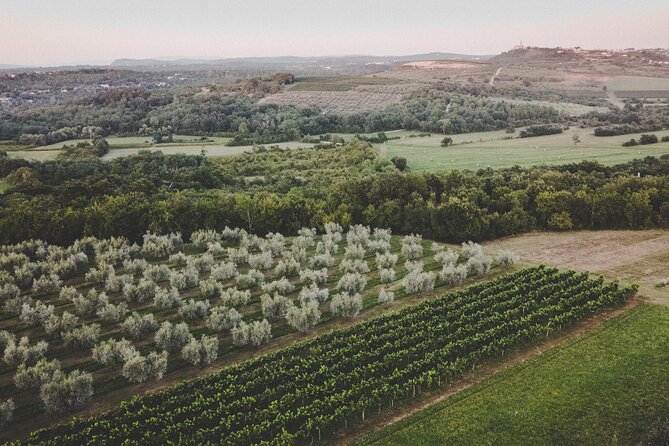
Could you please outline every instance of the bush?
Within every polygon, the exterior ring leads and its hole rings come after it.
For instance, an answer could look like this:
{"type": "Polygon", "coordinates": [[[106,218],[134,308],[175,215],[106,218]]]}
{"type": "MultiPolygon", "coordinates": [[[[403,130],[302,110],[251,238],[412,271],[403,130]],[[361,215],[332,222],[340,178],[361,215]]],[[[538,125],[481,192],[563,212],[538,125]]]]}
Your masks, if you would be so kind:
{"type": "Polygon", "coordinates": [[[522,138],[542,136],[555,134],[559,134],[563,133],[563,129],[559,126],[549,125],[533,125],[535,126],[530,126],[523,130],[519,133],[519,137],[522,138]]]}
{"type": "Polygon", "coordinates": [[[274,262],[270,251],[267,251],[256,254],[249,255],[248,261],[249,267],[260,270],[266,270],[272,267],[274,262]]]}
{"type": "Polygon", "coordinates": [[[237,265],[242,265],[248,263],[249,254],[246,248],[241,247],[239,248],[228,248],[228,257],[231,261],[237,265]]]}
{"type": "Polygon", "coordinates": [[[13,341],[8,344],[5,348],[3,358],[6,363],[11,366],[16,366],[20,364],[33,365],[45,356],[49,344],[45,341],[39,341],[33,345],[29,345],[29,338],[24,336],[17,343],[13,341]]]}
{"type": "Polygon", "coordinates": [[[92,351],[93,359],[105,366],[116,366],[124,363],[132,356],[138,353],[130,341],[123,338],[120,340],[110,339],[102,342],[95,346],[92,351]]]}
{"type": "Polygon", "coordinates": [[[404,287],[407,294],[413,294],[431,291],[434,287],[434,273],[423,272],[419,270],[413,270],[404,277],[403,282],[404,287]]]}
{"type": "Polygon", "coordinates": [[[241,274],[237,276],[236,281],[238,285],[243,288],[251,288],[259,286],[263,284],[264,280],[264,276],[262,272],[255,269],[249,269],[246,274],[241,274]]]}
{"type": "Polygon", "coordinates": [[[242,322],[236,327],[232,329],[233,344],[241,346],[249,345],[258,346],[269,341],[272,337],[271,332],[271,325],[265,318],[261,321],[254,321],[250,323],[242,322]]]}
{"type": "Polygon", "coordinates": [[[444,137],[441,141],[441,146],[443,147],[447,147],[452,145],[454,141],[453,140],[451,137],[444,137]]]}
{"type": "Polygon", "coordinates": [[[20,289],[15,284],[8,283],[0,286],[0,302],[3,302],[7,300],[12,299],[19,297],[20,293],[20,289]]]}
{"type": "Polygon", "coordinates": [[[109,322],[114,322],[118,323],[126,318],[128,311],[128,307],[125,302],[121,302],[117,304],[108,304],[97,311],[97,316],[103,320],[109,322]]]}
{"type": "Polygon", "coordinates": [[[377,298],[378,303],[389,303],[394,301],[394,292],[390,291],[386,291],[386,289],[385,288],[381,288],[379,292],[378,299],[377,298]]]}
{"type": "Polygon", "coordinates": [[[199,274],[196,268],[190,267],[185,269],[180,272],[173,272],[169,280],[171,285],[180,291],[192,288],[199,285],[199,274]]]}
{"type": "Polygon", "coordinates": [[[91,373],[75,370],[67,374],[60,372],[54,376],[52,380],[43,384],[40,389],[40,396],[48,413],[57,413],[72,409],[83,405],[93,396],[93,378],[91,373]]]}
{"type": "Polygon", "coordinates": [[[157,288],[154,298],[154,307],[159,310],[168,309],[177,307],[181,306],[183,302],[179,292],[177,289],[172,287],[168,289],[166,288],[157,288]]]}
{"type": "Polygon", "coordinates": [[[150,265],[144,272],[144,278],[153,282],[158,283],[167,281],[171,279],[172,273],[169,267],[165,265],[150,265]]]}
{"type": "Polygon", "coordinates": [[[207,247],[209,243],[217,243],[222,241],[222,237],[219,233],[214,230],[204,229],[195,231],[191,235],[191,242],[197,247],[203,249],[207,247]]]}
{"type": "Polygon", "coordinates": [[[206,253],[200,256],[192,258],[191,265],[198,273],[209,273],[212,269],[216,262],[214,258],[211,254],[206,253]]]}
{"type": "Polygon", "coordinates": [[[61,288],[59,295],[59,299],[68,301],[69,302],[73,302],[77,297],[81,296],[81,295],[77,289],[73,287],[69,286],[66,286],[61,288]]]}
{"type": "Polygon", "coordinates": [[[644,145],[653,144],[658,143],[658,139],[656,135],[652,134],[642,134],[639,139],[639,144],[644,145]]]}
{"type": "Polygon", "coordinates": [[[200,287],[199,294],[200,298],[205,299],[209,299],[214,300],[219,298],[222,291],[222,287],[219,282],[211,278],[200,282],[200,287]]]}
{"type": "Polygon", "coordinates": [[[211,309],[211,313],[207,320],[207,327],[212,331],[217,332],[221,332],[225,330],[230,330],[239,324],[242,319],[241,315],[235,308],[227,308],[223,306],[218,306],[211,309]]]}
{"type": "Polygon", "coordinates": [[[156,283],[150,280],[143,278],[135,285],[133,284],[126,284],[123,288],[123,297],[129,302],[134,302],[141,303],[149,301],[155,298],[157,287],[156,283]]]}
{"type": "Polygon", "coordinates": [[[188,263],[188,256],[182,252],[177,252],[177,253],[170,255],[168,260],[170,264],[176,267],[180,268],[185,267],[188,263]]]}
{"type": "Polygon", "coordinates": [[[350,318],[357,316],[362,309],[363,305],[362,296],[358,293],[351,295],[345,292],[342,292],[334,295],[330,303],[330,312],[335,316],[340,316],[350,318]]]}
{"type": "Polygon", "coordinates": [[[1,403],[0,404],[0,428],[11,422],[13,418],[13,413],[15,406],[13,401],[11,398],[1,403]]]}
{"type": "Polygon", "coordinates": [[[475,256],[468,259],[465,265],[467,269],[469,276],[475,276],[487,274],[490,270],[492,266],[492,258],[488,256],[484,255],[475,256]]]}
{"type": "Polygon", "coordinates": [[[121,325],[125,333],[132,339],[139,339],[151,332],[156,330],[158,326],[154,315],[150,313],[142,315],[134,311],[121,325]]]}
{"type": "Polygon", "coordinates": [[[134,280],[133,276],[129,275],[120,275],[110,274],[107,278],[105,282],[105,291],[112,293],[117,293],[122,292],[126,285],[132,285],[134,280]]]}
{"type": "Polygon", "coordinates": [[[636,140],[636,139],[633,138],[628,141],[623,143],[622,146],[625,147],[631,147],[636,146],[639,144],[636,140]]]}
{"type": "Polygon", "coordinates": [[[161,380],[167,369],[168,352],[164,351],[160,353],[152,352],[145,356],[137,354],[130,356],[125,362],[122,370],[122,374],[129,382],[140,383],[152,378],[156,380],[161,380]]]}
{"type": "Polygon", "coordinates": [[[193,299],[188,299],[190,300],[184,302],[179,309],[179,314],[185,319],[189,321],[201,320],[207,317],[208,312],[210,307],[210,302],[207,300],[201,300],[197,301],[193,299]]]}
{"type": "Polygon", "coordinates": [[[440,280],[449,285],[462,283],[466,279],[468,275],[468,271],[467,266],[463,264],[461,265],[445,264],[442,268],[438,275],[440,280]]]}
{"type": "Polygon", "coordinates": [[[43,275],[33,281],[32,289],[35,294],[44,294],[55,293],[59,292],[63,283],[61,279],[55,274],[51,274],[49,275],[43,275]]]}
{"type": "Polygon", "coordinates": [[[395,270],[391,268],[385,268],[379,270],[379,275],[381,284],[382,283],[390,283],[394,281],[395,281],[396,275],[395,270]]]}
{"type": "Polygon", "coordinates": [[[336,259],[328,252],[324,252],[326,253],[317,254],[313,256],[310,260],[309,265],[313,268],[321,268],[330,267],[334,265],[336,259]]]}
{"type": "Polygon", "coordinates": [[[263,294],[261,297],[261,306],[263,315],[267,318],[273,318],[280,317],[285,315],[291,302],[287,297],[278,294],[274,294],[274,296],[267,294],[263,294]]]}
{"type": "Polygon", "coordinates": [[[568,231],[573,229],[573,223],[570,214],[566,211],[562,212],[553,214],[549,217],[548,224],[549,229],[560,231],[568,231]]]}
{"type": "Polygon", "coordinates": [[[478,256],[484,256],[483,250],[481,245],[471,241],[462,243],[462,254],[465,259],[478,256]]]}
{"type": "Polygon", "coordinates": [[[308,300],[310,301],[303,302],[301,306],[290,305],[286,313],[286,319],[288,324],[295,329],[302,333],[307,331],[319,323],[321,317],[321,313],[319,310],[317,301],[313,300],[308,300]]]}
{"type": "Polygon", "coordinates": [[[239,290],[235,287],[233,287],[223,290],[221,296],[221,300],[223,305],[231,307],[237,307],[247,305],[251,298],[251,294],[249,290],[239,290]]]}
{"type": "Polygon", "coordinates": [[[302,288],[299,294],[299,299],[301,304],[304,305],[306,302],[313,301],[320,303],[327,301],[329,297],[329,292],[328,288],[319,289],[319,288],[314,282],[310,286],[302,288]]]}
{"type": "Polygon", "coordinates": [[[319,270],[306,269],[299,272],[300,280],[303,284],[309,283],[320,284],[324,284],[327,280],[328,275],[327,274],[328,272],[326,268],[323,268],[319,270]]]}
{"type": "Polygon", "coordinates": [[[236,265],[232,262],[224,262],[219,265],[212,268],[210,278],[219,281],[223,281],[236,278],[238,274],[236,265]]]}
{"type": "Polygon", "coordinates": [[[43,324],[54,315],[54,306],[50,305],[48,306],[38,301],[34,306],[27,304],[23,304],[19,318],[27,327],[31,327],[43,324]]]}
{"type": "Polygon", "coordinates": [[[89,324],[87,325],[83,325],[63,334],[63,339],[67,347],[75,349],[79,348],[83,349],[92,347],[97,343],[100,332],[100,324],[89,324]]]}
{"type": "Polygon", "coordinates": [[[661,138],[661,142],[669,142],[669,134],[668,136],[664,136],[661,138]]]}
{"type": "Polygon", "coordinates": [[[422,257],[423,253],[423,246],[419,243],[406,243],[403,241],[401,249],[401,253],[406,259],[413,260],[422,257]]]}
{"type": "Polygon", "coordinates": [[[165,259],[176,250],[178,246],[182,243],[181,234],[176,233],[165,236],[161,236],[156,234],[146,233],[143,237],[142,253],[149,258],[154,259],[165,259]]]}
{"type": "Polygon", "coordinates": [[[99,294],[92,288],[86,295],[79,294],[73,298],[73,303],[75,308],[75,312],[80,316],[85,317],[95,315],[99,310],[103,308],[109,303],[109,299],[104,292],[99,294]]]}
{"type": "Polygon", "coordinates": [[[367,279],[359,273],[346,273],[342,275],[337,284],[337,289],[344,291],[349,294],[360,293],[365,287],[367,283],[367,279]]]}
{"type": "Polygon", "coordinates": [[[41,358],[33,367],[27,367],[23,364],[20,364],[17,369],[14,379],[15,386],[20,390],[31,389],[38,389],[43,384],[52,380],[55,374],[61,371],[61,366],[59,361],[54,359],[50,361],[41,358]]]}
{"type": "Polygon", "coordinates": [[[210,364],[217,359],[218,355],[219,342],[217,337],[213,336],[208,336],[202,335],[199,341],[193,337],[190,340],[182,349],[182,357],[191,364],[202,368],[210,364]]]}
{"type": "Polygon", "coordinates": [[[14,334],[9,332],[5,330],[0,330],[0,356],[4,356],[5,350],[10,344],[15,344],[16,340],[16,336],[14,334]]]}
{"type": "Polygon", "coordinates": [[[509,250],[499,250],[496,255],[495,262],[497,265],[504,266],[508,266],[512,265],[516,263],[520,260],[519,256],[514,252],[509,250]]]}
{"type": "Polygon", "coordinates": [[[391,268],[395,266],[398,260],[398,256],[394,254],[388,253],[383,254],[379,253],[376,253],[375,258],[376,264],[378,269],[385,268],[391,268]]]}
{"type": "Polygon", "coordinates": [[[47,320],[44,325],[45,330],[48,335],[55,335],[61,337],[66,333],[74,329],[77,325],[79,321],[78,317],[66,311],[64,311],[60,316],[54,315],[47,320]]]}
{"type": "Polygon", "coordinates": [[[449,250],[444,250],[437,252],[434,256],[434,260],[438,262],[443,266],[450,266],[448,265],[456,266],[459,256],[457,253],[452,250],[448,249],[449,250]]]}
{"type": "Polygon", "coordinates": [[[351,225],[346,235],[347,245],[361,245],[362,247],[366,247],[368,243],[370,234],[370,229],[368,226],[358,225],[351,225]]]}
{"type": "Polygon", "coordinates": [[[175,351],[180,349],[190,340],[190,334],[188,325],[185,322],[174,324],[168,321],[164,321],[160,326],[155,336],[155,343],[164,350],[171,351],[175,351]]]}
{"type": "Polygon", "coordinates": [[[277,294],[286,295],[292,292],[295,288],[293,284],[286,278],[282,277],[281,279],[270,282],[262,285],[262,289],[265,293],[272,294],[276,293],[277,294]]]}
{"type": "Polygon", "coordinates": [[[123,261],[123,266],[127,273],[131,274],[135,276],[141,276],[149,265],[149,263],[144,259],[129,259],[123,261]]]}
{"type": "Polygon", "coordinates": [[[370,270],[368,265],[366,261],[357,259],[352,260],[348,259],[343,259],[340,263],[339,270],[345,273],[362,273],[360,274],[368,273],[370,270]]]}
{"type": "Polygon", "coordinates": [[[360,244],[349,244],[345,249],[344,259],[362,259],[365,257],[366,251],[364,247],[360,244]]]}

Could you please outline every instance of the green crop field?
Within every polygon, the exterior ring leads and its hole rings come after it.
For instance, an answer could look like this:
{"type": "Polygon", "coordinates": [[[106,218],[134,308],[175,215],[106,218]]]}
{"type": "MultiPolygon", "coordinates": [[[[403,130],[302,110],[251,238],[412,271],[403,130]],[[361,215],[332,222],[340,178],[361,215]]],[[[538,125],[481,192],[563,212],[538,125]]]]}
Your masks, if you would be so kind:
{"type": "Polygon", "coordinates": [[[602,327],[497,375],[379,432],[361,441],[360,445],[478,445],[493,444],[516,445],[583,444],[641,444],[646,433],[655,422],[669,413],[669,308],[653,305],[642,305],[609,321],[602,327]]]}
{"type": "MultiPolygon", "coordinates": [[[[450,135],[455,144],[446,148],[439,144],[445,135],[433,134],[428,137],[408,137],[420,133],[407,131],[385,132],[390,137],[397,136],[401,138],[375,145],[381,156],[389,159],[393,157],[405,157],[410,168],[417,171],[433,171],[463,169],[497,168],[510,167],[517,165],[525,167],[544,164],[553,165],[572,163],[584,160],[597,161],[605,165],[612,165],[647,156],[658,156],[669,153],[669,143],[663,143],[625,148],[621,145],[632,138],[639,138],[640,134],[625,135],[610,137],[594,137],[592,129],[572,128],[562,134],[519,139],[515,138],[509,139],[510,135],[502,131],[483,132],[466,134],[450,135]],[[574,134],[578,135],[581,142],[575,146],[572,139],[574,134]]],[[[658,138],[669,135],[669,130],[653,132],[658,138]]]]}
{"type": "Polygon", "coordinates": [[[669,90],[669,79],[665,78],[644,77],[636,76],[618,76],[607,82],[607,88],[615,91],[622,90],[620,91],[643,90],[669,90]]]}

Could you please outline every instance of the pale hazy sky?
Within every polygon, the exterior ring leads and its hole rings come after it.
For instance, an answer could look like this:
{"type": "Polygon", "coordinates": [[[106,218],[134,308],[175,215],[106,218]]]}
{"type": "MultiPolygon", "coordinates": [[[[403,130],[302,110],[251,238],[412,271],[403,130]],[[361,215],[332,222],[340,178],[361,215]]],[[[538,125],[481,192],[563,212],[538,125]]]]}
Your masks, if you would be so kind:
{"type": "Polygon", "coordinates": [[[585,48],[669,47],[669,0],[663,0],[356,0],[104,0],[0,0],[0,64],[37,64],[46,65],[83,62],[109,62],[118,58],[172,57],[212,57],[369,54],[380,55],[397,55],[437,51],[473,54],[494,54],[508,49],[520,41],[533,46],[581,46],[585,48]]]}

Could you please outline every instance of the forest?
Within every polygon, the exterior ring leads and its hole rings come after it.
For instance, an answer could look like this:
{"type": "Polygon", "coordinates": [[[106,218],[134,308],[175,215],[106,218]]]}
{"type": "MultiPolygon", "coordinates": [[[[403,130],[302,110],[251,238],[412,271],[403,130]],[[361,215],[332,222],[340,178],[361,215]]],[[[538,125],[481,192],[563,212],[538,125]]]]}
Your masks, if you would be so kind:
{"type": "Polygon", "coordinates": [[[565,166],[433,173],[399,172],[390,161],[378,159],[370,144],[357,140],[346,145],[316,150],[265,148],[223,159],[145,152],[135,156],[105,162],[92,158],[39,162],[0,157],[0,175],[9,184],[0,201],[0,244],[36,238],[64,245],[86,235],[101,237],[122,236],[138,242],[146,231],[190,233],[203,227],[220,230],[227,225],[263,235],[275,231],[293,235],[303,226],[323,227],[326,222],[387,227],[398,233],[420,232],[430,238],[445,241],[483,240],[539,229],[559,230],[669,227],[669,156],[651,157],[608,168],[589,161],[565,166]]]}

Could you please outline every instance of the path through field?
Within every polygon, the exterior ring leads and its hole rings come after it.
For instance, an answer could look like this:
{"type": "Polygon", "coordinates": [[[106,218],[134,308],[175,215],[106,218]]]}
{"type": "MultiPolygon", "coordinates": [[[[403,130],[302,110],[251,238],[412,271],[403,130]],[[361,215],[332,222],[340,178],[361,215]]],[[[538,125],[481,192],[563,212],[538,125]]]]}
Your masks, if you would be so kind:
{"type": "Polygon", "coordinates": [[[582,231],[562,233],[553,233],[547,232],[526,234],[494,241],[487,243],[488,248],[510,249],[518,253],[523,261],[534,263],[543,263],[559,267],[589,271],[602,274],[608,278],[633,281],[640,285],[640,294],[655,303],[669,305],[669,283],[663,287],[657,287],[661,282],[669,280],[669,231],[657,230],[647,231],[582,231]]]}
{"type": "Polygon", "coordinates": [[[498,76],[502,69],[502,67],[499,67],[496,72],[491,78],[489,84],[491,86],[495,85],[494,84],[494,81],[497,76],[498,76]]]}

